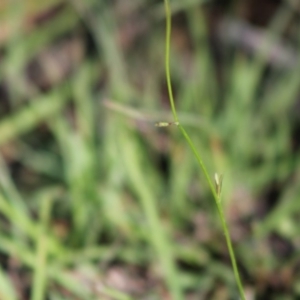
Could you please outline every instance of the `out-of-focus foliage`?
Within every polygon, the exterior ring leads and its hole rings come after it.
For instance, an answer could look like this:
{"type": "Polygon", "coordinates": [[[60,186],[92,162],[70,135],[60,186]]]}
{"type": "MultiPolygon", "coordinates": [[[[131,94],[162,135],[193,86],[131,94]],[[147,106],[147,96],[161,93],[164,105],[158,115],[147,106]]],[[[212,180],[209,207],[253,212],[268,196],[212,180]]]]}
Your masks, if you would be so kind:
{"type": "MultiPolygon", "coordinates": [[[[167,96],[164,71],[164,1],[78,1],[16,1],[0,1],[0,299],[28,299],[104,299],[235,299],[237,292],[224,240],[209,191],[193,157],[175,126],[156,127],[155,122],[172,122],[167,96]]],[[[253,7],[253,1],[230,1],[228,5],[196,0],[184,1],[175,0],[171,2],[173,16],[171,70],[179,118],[191,135],[212,176],[216,171],[224,176],[222,198],[248,299],[296,299],[299,295],[299,233],[298,218],[300,209],[299,112],[300,63],[299,54],[299,8],[290,0],[279,4],[269,0],[260,5],[266,9],[258,12],[253,7]]]]}

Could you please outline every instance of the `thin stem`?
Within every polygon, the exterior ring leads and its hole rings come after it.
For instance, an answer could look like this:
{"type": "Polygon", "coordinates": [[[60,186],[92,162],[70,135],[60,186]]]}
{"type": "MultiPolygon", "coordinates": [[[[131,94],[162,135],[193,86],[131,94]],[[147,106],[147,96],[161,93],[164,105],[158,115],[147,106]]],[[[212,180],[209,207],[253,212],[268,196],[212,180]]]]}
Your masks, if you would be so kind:
{"type": "Polygon", "coordinates": [[[175,122],[179,122],[178,126],[182,134],[189,145],[196,158],[198,163],[202,170],[208,183],[214,199],[216,204],[223,231],[226,241],[232,265],[235,278],[239,291],[242,300],[246,300],[244,291],[242,283],[240,277],[232,244],[227,224],[224,215],[221,203],[220,194],[221,193],[217,193],[214,185],[201,158],[201,157],[194,144],[187,133],[184,128],[180,123],[178,118],[174,101],[171,82],[170,69],[170,48],[171,26],[171,16],[169,2],[168,0],[164,0],[165,4],[166,18],[166,48],[165,57],[166,77],[168,88],[170,102],[175,122]]]}
{"type": "Polygon", "coordinates": [[[170,102],[173,115],[175,122],[178,122],[178,118],[177,113],[175,106],[171,82],[170,69],[170,49],[171,29],[171,13],[169,3],[167,0],[165,0],[166,21],[166,37],[165,58],[165,68],[167,84],[170,102]]]}

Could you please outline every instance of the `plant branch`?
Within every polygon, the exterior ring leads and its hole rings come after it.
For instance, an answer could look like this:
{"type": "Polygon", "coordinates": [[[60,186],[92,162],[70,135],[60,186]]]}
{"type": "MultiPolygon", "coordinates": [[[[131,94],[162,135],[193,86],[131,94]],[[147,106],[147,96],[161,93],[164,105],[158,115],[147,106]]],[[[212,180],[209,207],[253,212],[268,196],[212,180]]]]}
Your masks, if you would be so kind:
{"type": "Polygon", "coordinates": [[[212,180],[209,175],[200,155],[191,139],[188,134],[180,123],[177,113],[174,101],[171,82],[170,69],[170,49],[171,27],[171,16],[169,2],[168,0],[164,0],[165,4],[166,18],[166,48],[165,57],[166,77],[168,88],[170,102],[174,119],[178,126],[182,134],[190,147],[196,158],[198,163],[204,174],[214,198],[225,237],[232,265],[235,278],[239,291],[242,300],[246,300],[242,283],[240,277],[232,244],[228,228],[222,207],[220,197],[221,187],[219,182],[215,182],[217,186],[217,190],[215,187],[212,180]]]}

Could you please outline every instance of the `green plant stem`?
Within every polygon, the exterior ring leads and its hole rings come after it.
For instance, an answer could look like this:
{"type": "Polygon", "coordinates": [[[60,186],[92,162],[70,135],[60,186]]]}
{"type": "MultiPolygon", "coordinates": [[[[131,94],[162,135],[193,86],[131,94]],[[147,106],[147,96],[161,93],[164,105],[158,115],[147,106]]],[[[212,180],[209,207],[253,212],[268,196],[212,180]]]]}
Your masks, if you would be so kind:
{"type": "Polygon", "coordinates": [[[170,102],[173,115],[175,122],[179,121],[174,101],[172,86],[171,82],[170,69],[170,49],[171,29],[171,13],[169,3],[167,0],[165,0],[166,21],[166,37],[165,58],[165,68],[167,84],[170,102]]]}
{"type": "Polygon", "coordinates": [[[217,193],[215,187],[199,154],[194,144],[187,133],[184,128],[180,123],[178,117],[175,105],[174,100],[172,89],[170,71],[170,49],[171,27],[171,13],[169,4],[169,0],[164,0],[165,4],[166,18],[166,46],[165,59],[166,77],[167,83],[170,102],[173,115],[175,122],[179,122],[178,126],[182,134],[189,145],[196,158],[198,163],[202,170],[208,183],[214,199],[216,204],[223,231],[226,241],[232,265],[236,282],[240,293],[241,299],[246,300],[244,291],[239,272],[237,265],[235,256],[230,236],[229,231],[221,204],[220,193],[217,193]]]}

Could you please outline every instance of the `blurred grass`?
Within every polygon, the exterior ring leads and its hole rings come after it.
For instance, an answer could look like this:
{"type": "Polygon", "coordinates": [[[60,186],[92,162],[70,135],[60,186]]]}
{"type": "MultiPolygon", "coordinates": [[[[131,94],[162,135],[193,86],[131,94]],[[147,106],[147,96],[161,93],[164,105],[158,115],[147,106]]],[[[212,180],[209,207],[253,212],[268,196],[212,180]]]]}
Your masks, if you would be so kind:
{"type": "MultiPolygon", "coordinates": [[[[221,299],[235,299],[236,291],[226,249],[209,191],[189,151],[175,127],[159,129],[154,126],[156,121],[170,121],[169,109],[165,103],[163,2],[135,1],[111,4],[104,1],[68,1],[38,26],[16,28],[1,44],[0,86],[5,92],[0,107],[0,299],[26,299],[221,299]],[[85,54],[77,64],[62,74],[60,82],[53,82],[44,74],[48,81],[47,88],[40,87],[32,79],[30,65],[46,50],[74,34],[85,47],[85,54]],[[124,269],[126,276],[118,275],[121,283],[110,275],[117,267],[124,269]],[[127,28],[137,28],[135,40],[127,28]],[[122,38],[132,40],[127,47],[122,38]],[[132,287],[134,281],[139,282],[140,288],[132,287]],[[2,111],[5,102],[10,110],[2,111]],[[150,284],[142,285],[141,278],[150,284]]],[[[268,65],[267,52],[279,41],[292,22],[294,27],[293,46],[299,50],[299,22],[292,7],[284,3],[279,7],[266,31],[266,44],[260,52],[247,55],[241,50],[227,50],[222,69],[216,62],[209,41],[209,32],[202,1],[172,1],[174,23],[171,65],[179,114],[207,164],[211,177],[215,172],[224,173],[223,200],[249,299],[286,299],[299,297],[299,273],[296,268],[299,257],[299,164],[297,127],[299,123],[299,58],[293,67],[279,70],[268,65]],[[183,26],[191,47],[182,46],[180,30],[183,26]],[[184,26],[175,20],[181,16],[185,19],[184,26]]],[[[7,22],[7,15],[23,25],[45,8],[34,6],[34,10],[2,11],[0,23],[7,22]]],[[[61,67],[68,69],[61,60],[61,67]]]]}

